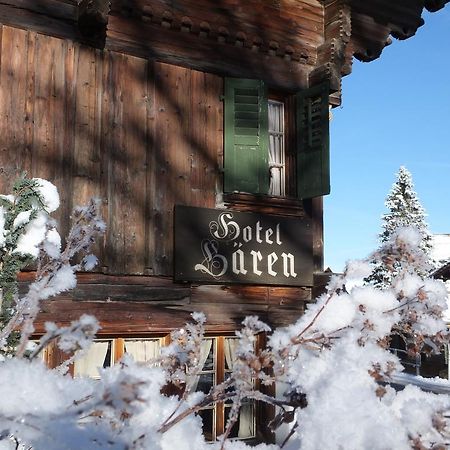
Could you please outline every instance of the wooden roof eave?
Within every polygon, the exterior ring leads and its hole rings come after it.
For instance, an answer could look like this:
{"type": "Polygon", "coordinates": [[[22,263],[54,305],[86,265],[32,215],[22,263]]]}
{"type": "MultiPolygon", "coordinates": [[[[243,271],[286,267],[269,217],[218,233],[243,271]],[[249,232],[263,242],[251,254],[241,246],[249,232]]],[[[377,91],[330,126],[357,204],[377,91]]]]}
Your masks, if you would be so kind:
{"type": "Polygon", "coordinates": [[[272,88],[293,91],[307,87],[307,75],[316,64],[317,50],[322,41],[323,17],[321,6],[318,0],[282,0],[275,2],[261,2],[257,0],[249,0],[237,7],[234,0],[222,0],[218,3],[207,0],[182,0],[174,7],[169,0],[135,0],[131,1],[111,0],[82,0],[79,9],[79,27],[91,39],[96,38],[99,47],[221,75],[263,79],[272,88]]]}
{"type": "Polygon", "coordinates": [[[406,39],[412,37],[423,23],[422,14],[425,8],[432,13],[444,7],[450,0],[386,0],[366,0],[362,2],[358,0],[320,0],[324,8],[325,27],[324,34],[324,43],[318,48],[318,62],[309,75],[309,84],[315,84],[324,78],[329,78],[332,89],[336,91],[331,97],[331,104],[340,105],[340,95],[341,77],[347,75],[351,72],[353,57],[364,62],[370,62],[380,57],[384,48],[392,43],[391,36],[397,39],[406,39]]]}
{"type": "Polygon", "coordinates": [[[379,57],[382,51],[391,41],[390,36],[402,40],[412,37],[424,23],[422,16],[424,9],[433,12],[443,8],[450,0],[398,0],[394,2],[390,0],[367,0],[363,2],[356,0],[350,0],[352,11],[352,47],[356,58],[364,62],[371,61],[379,57]]]}
{"type": "Polygon", "coordinates": [[[435,12],[443,8],[446,4],[450,2],[450,0],[425,0],[425,8],[430,12],[435,12]]]}

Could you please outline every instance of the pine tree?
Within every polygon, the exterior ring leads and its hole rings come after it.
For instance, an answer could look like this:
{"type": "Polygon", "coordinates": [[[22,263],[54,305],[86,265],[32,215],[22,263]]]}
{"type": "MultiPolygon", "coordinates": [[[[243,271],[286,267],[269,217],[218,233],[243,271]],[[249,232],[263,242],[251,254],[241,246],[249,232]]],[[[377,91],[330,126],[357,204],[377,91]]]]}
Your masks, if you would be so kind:
{"type": "MultiPolygon", "coordinates": [[[[27,225],[35,219],[40,212],[45,212],[45,204],[39,189],[39,182],[34,179],[26,178],[25,172],[13,185],[13,195],[0,195],[0,327],[4,328],[14,313],[18,290],[18,284],[17,280],[18,274],[21,270],[37,259],[33,255],[17,252],[17,244],[26,231],[27,225]]],[[[12,332],[9,337],[7,342],[2,342],[0,346],[0,354],[9,353],[17,343],[19,336],[18,332],[12,332]]]]}
{"type": "MultiPolygon", "coordinates": [[[[388,212],[382,216],[382,231],[379,236],[379,240],[381,245],[389,241],[395,231],[400,228],[405,227],[414,227],[420,232],[421,239],[417,246],[429,259],[415,268],[416,272],[421,276],[425,276],[427,271],[422,268],[425,266],[430,265],[432,269],[434,263],[431,257],[432,244],[431,235],[428,229],[428,225],[425,220],[426,214],[415,192],[411,174],[405,167],[401,166],[397,175],[397,179],[392,186],[391,190],[387,197],[385,202],[388,212]]],[[[379,287],[387,287],[391,281],[396,272],[395,267],[395,262],[392,271],[392,262],[376,263],[373,273],[367,280],[379,287]]]]}

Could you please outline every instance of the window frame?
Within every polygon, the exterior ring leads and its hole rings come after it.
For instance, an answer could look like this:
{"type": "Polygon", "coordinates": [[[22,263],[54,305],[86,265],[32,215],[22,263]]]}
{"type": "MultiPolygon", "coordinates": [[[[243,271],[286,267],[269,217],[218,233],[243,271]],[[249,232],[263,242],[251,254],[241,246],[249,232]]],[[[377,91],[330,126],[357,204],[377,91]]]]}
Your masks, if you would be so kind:
{"type": "Polygon", "coordinates": [[[294,93],[281,94],[268,91],[261,80],[233,78],[225,78],[224,109],[224,162],[223,197],[224,203],[233,203],[235,199],[244,203],[267,202],[273,203],[281,200],[296,202],[301,206],[304,200],[310,200],[330,194],[329,167],[329,100],[330,86],[328,81],[294,93]],[[284,121],[285,125],[285,196],[269,196],[270,177],[269,156],[268,117],[262,118],[268,108],[269,100],[282,101],[285,105],[284,121]],[[244,136],[248,129],[239,128],[240,114],[245,114],[245,108],[257,103],[256,97],[260,106],[259,125],[249,129],[249,137],[244,136]],[[244,143],[253,136],[255,131],[260,138],[252,153],[249,146],[239,144],[240,140],[244,143]],[[239,89],[244,86],[252,91],[252,96],[244,104],[239,89]],[[261,169],[264,160],[266,169],[261,169]]]}
{"type": "MultiPolygon", "coordinates": [[[[255,402],[253,413],[253,418],[254,436],[246,438],[235,438],[250,444],[271,440],[273,435],[267,430],[268,417],[273,417],[274,413],[274,407],[255,402]]],[[[97,341],[112,341],[111,363],[114,364],[124,355],[125,344],[126,340],[159,340],[161,343],[161,347],[169,345],[171,340],[170,334],[159,335],[145,335],[118,337],[113,337],[109,335],[99,335],[97,341]]],[[[226,338],[235,338],[234,332],[229,331],[219,335],[206,333],[205,338],[216,340],[214,352],[221,354],[220,358],[214,357],[214,381],[218,384],[224,381],[226,369],[224,342],[226,338]]],[[[218,402],[214,407],[214,425],[215,429],[213,435],[216,438],[225,432],[225,410],[226,406],[224,402],[218,402]]],[[[47,365],[52,368],[56,367],[62,363],[67,359],[68,355],[61,352],[54,343],[46,349],[44,360],[45,360],[47,365]]],[[[265,347],[266,337],[264,333],[257,335],[257,340],[255,344],[255,349],[260,349],[265,347]]],[[[259,380],[255,380],[255,389],[269,392],[275,388],[269,387],[263,387],[259,380]]],[[[167,395],[182,395],[182,391],[177,390],[173,391],[168,387],[167,395]]],[[[74,364],[69,365],[69,373],[74,377],[74,364]]]]}
{"type": "Polygon", "coordinates": [[[276,101],[284,104],[284,146],[285,168],[285,192],[284,196],[275,196],[265,195],[268,201],[284,203],[288,205],[301,205],[301,200],[297,198],[296,155],[296,103],[294,95],[273,90],[269,90],[268,95],[268,100],[276,101]]]}
{"type": "Polygon", "coordinates": [[[272,196],[268,194],[256,194],[244,192],[223,192],[223,202],[226,207],[240,209],[245,209],[249,208],[256,209],[263,213],[290,215],[298,215],[304,212],[304,202],[296,197],[297,188],[296,183],[296,139],[295,124],[296,116],[294,96],[276,91],[269,90],[267,99],[284,103],[284,122],[285,134],[284,138],[285,156],[285,196],[272,196]]]}
{"type": "Polygon", "coordinates": [[[286,176],[287,172],[286,161],[286,130],[285,107],[285,103],[284,101],[272,98],[268,95],[268,110],[269,114],[268,127],[268,133],[269,139],[268,150],[269,156],[268,160],[269,178],[269,196],[278,197],[285,197],[287,192],[287,180],[286,176]],[[274,110],[273,116],[278,116],[279,127],[271,123],[271,106],[274,110]],[[275,182],[274,170],[279,169],[278,175],[279,179],[275,182]],[[274,159],[279,161],[270,162],[272,153],[275,155],[274,159]],[[271,149],[271,145],[273,142],[273,149],[271,149]],[[276,111],[279,107],[280,111],[276,111]]]}
{"type": "MultiPolygon", "coordinates": [[[[253,408],[253,435],[245,438],[232,438],[251,444],[261,442],[268,439],[264,424],[268,423],[267,417],[273,417],[274,411],[271,407],[267,408],[265,405],[255,401],[253,408]]],[[[215,344],[213,345],[214,351],[214,367],[215,375],[214,377],[216,385],[222,383],[225,379],[227,371],[226,367],[225,348],[225,339],[230,338],[237,338],[232,334],[225,334],[221,335],[207,335],[204,339],[215,339],[215,344]]],[[[211,437],[213,442],[221,435],[225,432],[226,420],[225,409],[228,407],[225,402],[217,402],[214,406],[203,408],[213,410],[213,428],[211,437]]],[[[266,340],[265,334],[261,333],[257,337],[255,345],[256,350],[264,347],[266,340]]],[[[256,390],[263,389],[259,380],[255,380],[254,384],[256,390]]],[[[273,437],[270,435],[269,440],[273,437]]]]}

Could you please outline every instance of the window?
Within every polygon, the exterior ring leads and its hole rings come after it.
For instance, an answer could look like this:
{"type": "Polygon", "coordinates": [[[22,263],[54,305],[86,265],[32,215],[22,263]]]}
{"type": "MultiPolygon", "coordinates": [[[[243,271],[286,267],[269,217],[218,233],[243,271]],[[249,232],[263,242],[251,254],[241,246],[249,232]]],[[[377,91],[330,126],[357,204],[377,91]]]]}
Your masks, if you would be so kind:
{"type": "MultiPolygon", "coordinates": [[[[281,102],[268,99],[266,86],[259,80],[226,78],[225,83],[224,127],[225,131],[224,168],[224,191],[229,193],[234,192],[280,196],[286,196],[286,162],[285,153],[285,105],[281,102]]],[[[329,193],[329,107],[328,103],[329,89],[328,83],[299,92],[295,96],[295,131],[295,172],[296,196],[301,199],[325,195],[329,193]]]]}
{"type": "MultiPolygon", "coordinates": [[[[202,342],[201,357],[202,369],[199,374],[191,376],[188,382],[192,391],[196,390],[208,393],[213,386],[222,382],[229,376],[235,357],[235,352],[237,344],[237,338],[231,337],[217,337],[215,338],[207,338],[202,342]]],[[[202,418],[204,435],[207,440],[213,441],[224,432],[231,406],[231,402],[219,402],[219,403],[201,410],[199,414],[202,418]]],[[[255,411],[255,405],[253,401],[248,401],[241,406],[238,420],[233,427],[230,434],[230,438],[247,439],[254,438],[256,434],[255,411]]]]}
{"type": "Polygon", "coordinates": [[[85,376],[90,378],[99,379],[99,369],[111,366],[121,358],[126,353],[132,355],[135,361],[144,362],[156,358],[159,354],[163,339],[159,338],[137,339],[122,339],[109,339],[94,341],[85,356],[75,361],[73,371],[75,377],[85,376]]]}
{"type": "MultiPolygon", "coordinates": [[[[159,356],[161,347],[167,343],[164,338],[134,339],[105,339],[94,341],[86,355],[74,362],[73,373],[75,377],[88,377],[99,380],[99,369],[111,366],[121,358],[125,352],[132,355],[136,361],[147,361],[159,356]]],[[[206,338],[202,341],[200,359],[201,371],[197,374],[189,376],[187,382],[191,391],[200,391],[207,394],[212,387],[223,382],[231,373],[237,345],[237,337],[216,337],[206,338]]],[[[198,413],[202,418],[205,438],[210,441],[214,441],[219,436],[224,433],[232,402],[220,402],[203,409],[198,413]]],[[[247,400],[241,407],[238,420],[231,431],[230,438],[249,439],[256,437],[256,406],[254,401],[247,400]]]]}
{"type": "Polygon", "coordinates": [[[268,123],[269,145],[269,162],[270,178],[269,195],[276,196],[285,196],[286,191],[285,168],[285,136],[284,131],[285,127],[284,112],[284,103],[282,102],[268,99],[268,123]]]}

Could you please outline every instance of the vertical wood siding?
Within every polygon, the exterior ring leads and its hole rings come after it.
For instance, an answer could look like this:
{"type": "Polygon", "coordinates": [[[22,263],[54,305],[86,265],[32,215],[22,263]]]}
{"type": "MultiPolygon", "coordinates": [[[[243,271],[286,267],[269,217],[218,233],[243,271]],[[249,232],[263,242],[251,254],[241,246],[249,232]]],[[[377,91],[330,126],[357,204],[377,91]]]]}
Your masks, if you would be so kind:
{"type": "Polygon", "coordinates": [[[92,196],[100,197],[104,203],[103,209],[108,228],[105,238],[97,250],[103,271],[114,274],[139,274],[172,275],[173,207],[175,203],[212,207],[215,203],[215,188],[219,175],[217,168],[222,146],[222,79],[217,76],[108,51],[101,51],[68,41],[1,25],[0,33],[0,193],[8,193],[15,178],[25,169],[29,175],[50,179],[58,188],[62,198],[62,204],[57,217],[64,235],[69,227],[68,216],[73,206],[84,203],[92,196]]]}

